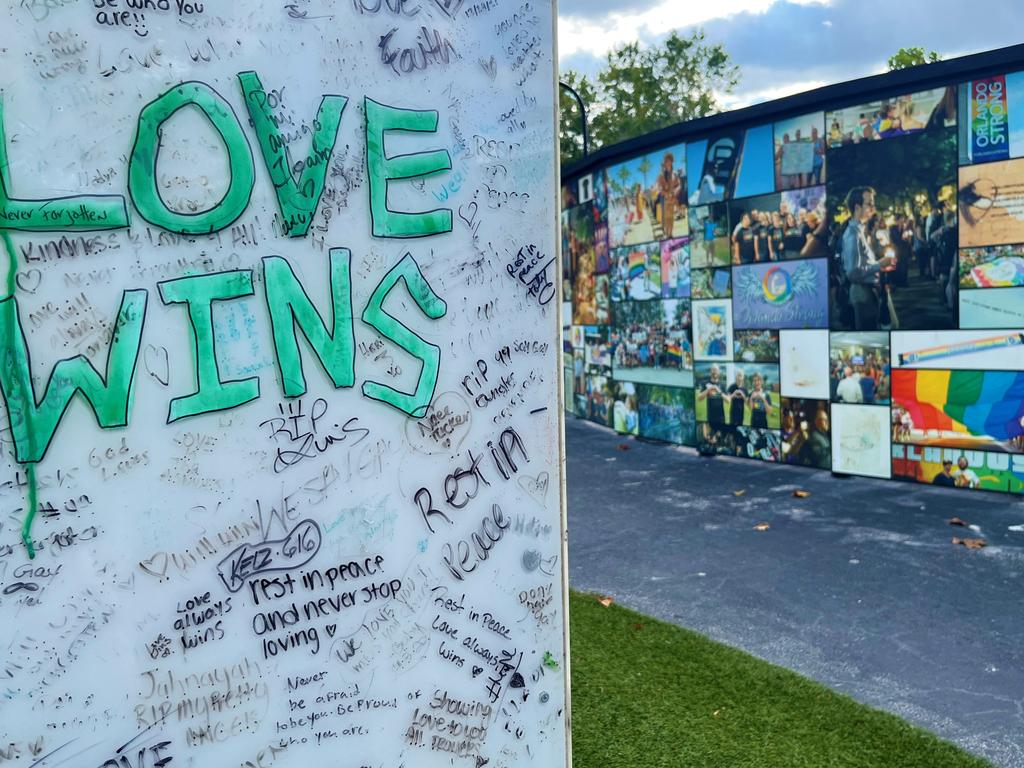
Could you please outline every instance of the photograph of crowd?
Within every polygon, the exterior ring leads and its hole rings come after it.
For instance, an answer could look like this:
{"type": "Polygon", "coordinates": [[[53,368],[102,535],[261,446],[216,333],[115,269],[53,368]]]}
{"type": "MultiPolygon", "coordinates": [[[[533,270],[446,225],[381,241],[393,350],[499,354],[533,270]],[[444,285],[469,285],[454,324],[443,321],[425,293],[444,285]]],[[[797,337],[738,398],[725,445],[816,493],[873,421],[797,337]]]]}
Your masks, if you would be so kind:
{"type": "Polygon", "coordinates": [[[948,487],[993,491],[1019,494],[1024,492],[1024,457],[1001,453],[933,447],[923,447],[893,445],[893,478],[948,487]]]}
{"type": "Polygon", "coordinates": [[[691,319],[689,302],[685,300],[662,300],[649,302],[624,302],[616,305],[616,323],[610,334],[610,345],[613,349],[614,379],[646,383],[685,386],[692,385],[692,376],[684,376],[679,372],[692,370],[693,358],[689,334],[691,319]]]}
{"type": "Polygon", "coordinates": [[[934,129],[891,141],[861,143],[830,154],[828,193],[831,250],[835,260],[831,271],[830,292],[832,327],[837,330],[936,329],[956,327],[958,230],[954,181],[956,177],[956,135],[953,129],[934,129]]]}
{"type": "Polygon", "coordinates": [[[960,136],[960,164],[965,165],[1002,160],[1024,156],[1024,71],[961,83],[959,92],[960,136]]]}
{"type": "Polygon", "coordinates": [[[690,206],[704,205],[729,199],[774,192],[774,173],[772,125],[765,125],[745,130],[735,129],[687,144],[687,168],[690,206]]]}
{"type": "Polygon", "coordinates": [[[825,171],[826,149],[823,113],[819,112],[778,122],[774,126],[774,145],[775,189],[780,191],[822,184],[826,181],[825,171]]]}
{"type": "Polygon", "coordinates": [[[828,256],[828,235],[825,223],[826,207],[826,187],[818,186],[734,201],[729,204],[730,240],[731,261],[734,265],[803,258],[828,256]]]}
{"type": "Polygon", "coordinates": [[[911,134],[933,128],[948,128],[956,125],[957,113],[957,99],[954,86],[907,94],[825,113],[828,130],[827,142],[830,148],[836,149],[867,142],[911,134]]]}
{"type": "Polygon", "coordinates": [[[661,268],[662,298],[690,298],[691,292],[691,278],[689,238],[677,238],[661,242],[661,268]]]}
{"type": "Polygon", "coordinates": [[[830,393],[832,402],[874,405],[889,404],[891,395],[891,372],[889,346],[889,334],[884,332],[843,332],[830,334],[830,393]]]}
{"type": "Polygon", "coordinates": [[[697,363],[695,369],[695,406],[697,421],[719,425],[779,429],[781,422],[780,407],[781,403],[778,366],[769,364],[697,363]]]}
{"type": "Polygon", "coordinates": [[[686,195],[686,145],[679,145],[664,150],[660,150],[609,168],[607,172],[609,207],[609,238],[611,248],[665,240],[688,235],[686,195]]]}
{"type": "Polygon", "coordinates": [[[728,208],[726,203],[716,203],[711,205],[691,206],[689,210],[690,244],[691,268],[703,268],[721,266],[728,266],[731,262],[731,255],[729,239],[728,208]]]}
{"type": "Polygon", "coordinates": [[[779,330],[742,330],[734,332],[734,359],[739,362],[779,362],[779,330]]]}
{"type": "Polygon", "coordinates": [[[733,456],[771,462],[779,462],[781,451],[780,431],[747,427],[726,428],[718,427],[708,423],[698,423],[698,449],[701,453],[733,456]]]}
{"type": "Polygon", "coordinates": [[[731,296],[731,282],[732,274],[729,268],[718,268],[716,269],[705,269],[691,270],[691,292],[693,298],[698,299],[727,298],[731,296]]]}
{"type": "Polygon", "coordinates": [[[637,386],[639,405],[639,435],[645,438],[678,444],[694,445],[696,441],[696,423],[694,405],[694,392],[692,388],[683,388],[641,384],[637,386]]]}
{"type": "Polygon", "coordinates": [[[830,469],[832,460],[829,408],[829,401],[783,398],[782,403],[781,435],[782,455],[782,462],[821,469],[830,469]]]}
{"type": "Polygon", "coordinates": [[[961,288],[1003,288],[1024,286],[1024,244],[1009,245],[979,248],[962,248],[959,255],[959,284],[961,288]]]}

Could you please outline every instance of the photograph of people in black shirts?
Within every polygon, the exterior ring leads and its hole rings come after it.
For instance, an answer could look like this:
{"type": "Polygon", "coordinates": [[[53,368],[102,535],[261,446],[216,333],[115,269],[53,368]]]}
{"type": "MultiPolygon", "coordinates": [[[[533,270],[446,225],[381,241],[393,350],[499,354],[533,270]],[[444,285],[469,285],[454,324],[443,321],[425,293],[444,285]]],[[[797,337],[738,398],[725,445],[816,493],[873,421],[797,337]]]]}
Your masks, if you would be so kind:
{"type": "Polygon", "coordinates": [[[766,213],[762,211],[757,213],[756,221],[754,225],[755,239],[755,261],[760,262],[774,260],[772,252],[770,219],[766,213]]]}
{"type": "Polygon", "coordinates": [[[707,417],[708,423],[719,425],[726,425],[724,407],[723,386],[720,369],[717,365],[712,365],[710,371],[710,378],[703,385],[697,394],[697,401],[707,401],[707,417]]]}
{"type": "Polygon", "coordinates": [[[751,427],[763,429],[768,428],[768,415],[774,409],[770,393],[763,389],[763,378],[760,373],[754,373],[752,377],[753,390],[748,398],[751,409],[751,427]]]}
{"type": "Polygon", "coordinates": [[[735,374],[735,382],[729,386],[727,391],[730,399],[730,414],[729,425],[738,426],[743,424],[745,407],[747,398],[745,379],[745,375],[743,371],[738,369],[735,374]]]}
{"type": "Polygon", "coordinates": [[[744,213],[739,224],[734,228],[732,235],[732,256],[734,264],[745,264],[754,263],[756,259],[755,242],[755,232],[752,226],[751,218],[749,213],[744,213]]]}

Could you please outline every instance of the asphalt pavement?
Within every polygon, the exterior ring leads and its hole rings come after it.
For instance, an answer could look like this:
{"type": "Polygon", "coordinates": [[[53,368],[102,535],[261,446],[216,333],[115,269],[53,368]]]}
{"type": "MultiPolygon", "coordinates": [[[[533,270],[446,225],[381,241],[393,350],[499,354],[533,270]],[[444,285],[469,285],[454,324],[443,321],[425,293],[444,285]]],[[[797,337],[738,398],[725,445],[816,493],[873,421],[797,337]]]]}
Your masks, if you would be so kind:
{"type": "Polygon", "coordinates": [[[826,472],[724,457],[701,457],[691,449],[648,443],[566,416],[570,586],[610,595],[620,604],[691,629],[802,674],[869,705],[894,713],[1006,768],[1024,768],[1024,499],[1007,495],[860,478],[837,478],[826,472]],[[985,548],[971,549],[951,543],[954,537],[986,540],[985,548]],[[948,525],[957,516],[974,529],[948,525]],[[796,489],[810,492],[804,499],[793,496],[796,489]]]}

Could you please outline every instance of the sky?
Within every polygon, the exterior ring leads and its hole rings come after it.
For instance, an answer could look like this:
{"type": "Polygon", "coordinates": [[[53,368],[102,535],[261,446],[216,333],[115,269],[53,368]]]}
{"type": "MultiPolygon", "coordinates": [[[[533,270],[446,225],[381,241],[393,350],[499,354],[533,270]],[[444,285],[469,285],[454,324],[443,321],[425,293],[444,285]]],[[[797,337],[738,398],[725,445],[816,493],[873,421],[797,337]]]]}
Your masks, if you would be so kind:
{"type": "Polygon", "coordinates": [[[574,69],[592,76],[600,69],[608,50],[617,45],[638,40],[643,44],[659,43],[673,28],[686,35],[698,26],[704,28],[709,42],[721,43],[740,69],[740,82],[733,94],[720,97],[724,109],[741,107],[830,84],[886,71],[886,60],[901,47],[920,46],[949,58],[1024,42],[1024,1],[1016,0],[765,0],[558,0],[560,70],[574,69]]]}

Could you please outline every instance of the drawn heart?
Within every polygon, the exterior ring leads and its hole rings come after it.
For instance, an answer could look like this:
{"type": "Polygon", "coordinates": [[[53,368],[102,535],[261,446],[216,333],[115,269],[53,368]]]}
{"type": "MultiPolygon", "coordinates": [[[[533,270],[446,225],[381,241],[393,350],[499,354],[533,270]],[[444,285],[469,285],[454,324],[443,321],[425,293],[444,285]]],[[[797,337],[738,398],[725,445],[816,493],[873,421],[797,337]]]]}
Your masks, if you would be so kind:
{"type": "Polygon", "coordinates": [[[419,453],[430,455],[440,454],[453,455],[458,452],[470,429],[470,405],[455,391],[447,391],[438,395],[427,409],[424,415],[418,419],[407,419],[405,423],[406,438],[412,448],[419,453]]]}
{"type": "Polygon", "coordinates": [[[472,677],[475,678],[480,675],[484,671],[482,667],[474,666],[472,669],[472,677]]]}
{"type": "Polygon", "coordinates": [[[169,559],[166,552],[161,552],[146,560],[140,561],[139,565],[146,572],[162,580],[167,579],[166,575],[169,563],[169,559]],[[162,569],[156,565],[162,561],[162,569]]]}
{"type": "Polygon", "coordinates": [[[540,566],[540,570],[547,575],[553,576],[555,571],[555,567],[557,560],[557,555],[546,560],[542,560],[540,566]]]}
{"type": "Polygon", "coordinates": [[[497,71],[497,65],[495,57],[492,55],[489,61],[482,59],[478,60],[480,65],[493,82],[496,79],[497,71]]]}
{"type": "Polygon", "coordinates": [[[35,267],[24,272],[18,272],[15,279],[18,288],[30,294],[34,294],[40,285],[42,277],[42,272],[35,267]]]}
{"type": "Polygon", "coordinates": [[[455,18],[459,11],[464,1],[465,0],[435,0],[435,2],[442,11],[452,18],[455,18]]]}
{"type": "Polygon", "coordinates": [[[521,476],[517,481],[521,488],[527,492],[530,496],[542,506],[544,506],[544,501],[549,485],[550,475],[546,471],[539,474],[536,478],[525,475],[521,476]]]}
{"type": "Polygon", "coordinates": [[[144,353],[144,362],[147,372],[163,386],[168,386],[169,380],[169,362],[167,349],[161,346],[157,347],[151,344],[147,344],[144,353]]]}
{"type": "Polygon", "coordinates": [[[336,632],[337,628],[337,624],[329,624],[325,626],[326,632],[330,638],[333,638],[336,632]]]}

